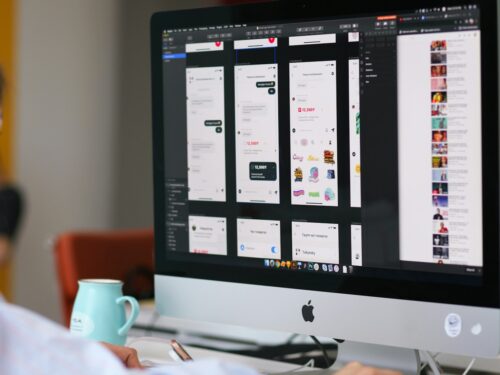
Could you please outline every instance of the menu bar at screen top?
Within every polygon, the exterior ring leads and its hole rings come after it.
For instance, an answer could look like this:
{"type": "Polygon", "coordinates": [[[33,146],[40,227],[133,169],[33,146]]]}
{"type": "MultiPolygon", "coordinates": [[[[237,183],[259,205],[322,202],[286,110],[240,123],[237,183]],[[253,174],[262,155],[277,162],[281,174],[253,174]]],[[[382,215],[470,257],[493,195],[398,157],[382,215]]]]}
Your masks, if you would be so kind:
{"type": "Polygon", "coordinates": [[[241,265],[255,265],[257,260],[280,262],[312,262],[370,268],[405,269],[439,272],[480,274],[483,260],[482,246],[480,38],[479,9],[475,6],[460,6],[352,19],[257,25],[226,25],[164,30],[162,35],[165,143],[165,180],[167,247],[168,253],[217,255],[241,265]]]}

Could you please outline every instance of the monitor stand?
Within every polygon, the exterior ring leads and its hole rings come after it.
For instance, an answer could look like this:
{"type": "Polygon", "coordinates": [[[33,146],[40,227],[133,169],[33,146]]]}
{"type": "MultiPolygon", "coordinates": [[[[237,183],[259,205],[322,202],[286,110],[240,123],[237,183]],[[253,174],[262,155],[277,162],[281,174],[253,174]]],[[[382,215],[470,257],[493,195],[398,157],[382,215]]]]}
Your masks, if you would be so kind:
{"type": "Polygon", "coordinates": [[[392,347],[381,345],[360,343],[346,341],[338,345],[338,353],[337,358],[333,366],[328,369],[312,371],[300,371],[300,375],[329,375],[336,371],[341,369],[345,365],[351,362],[359,362],[367,366],[396,370],[409,375],[419,374],[421,365],[420,355],[418,350],[392,347]]]}

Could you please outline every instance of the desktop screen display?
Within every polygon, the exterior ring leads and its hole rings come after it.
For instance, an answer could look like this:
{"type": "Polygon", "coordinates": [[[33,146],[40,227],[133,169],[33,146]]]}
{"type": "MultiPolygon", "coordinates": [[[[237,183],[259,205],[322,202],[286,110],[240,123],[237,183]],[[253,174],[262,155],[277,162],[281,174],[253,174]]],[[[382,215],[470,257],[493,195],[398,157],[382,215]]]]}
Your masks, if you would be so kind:
{"type": "Polygon", "coordinates": [[[264,20],[176,26],[165,24],[157,37],[153,43],[159,98],[155,108],[155,162],[156,200],[157,260],[159,273],[286,287],[427,300],[487,304],[492,303],[484,288],[498,273],[498,248],[487,238],[497,227],[497,197],[486,196],[489,184],[498,180],[498,172],[485,169],[497,165],[497,154],[487,154],[487,147],[497,145],[495,118],[483,97],[488,94],[482,9],[479,2],[455,5],[307,19],[264,20]],[[480,289],[479,296],[464,300],[459,288],[480,289]]]}

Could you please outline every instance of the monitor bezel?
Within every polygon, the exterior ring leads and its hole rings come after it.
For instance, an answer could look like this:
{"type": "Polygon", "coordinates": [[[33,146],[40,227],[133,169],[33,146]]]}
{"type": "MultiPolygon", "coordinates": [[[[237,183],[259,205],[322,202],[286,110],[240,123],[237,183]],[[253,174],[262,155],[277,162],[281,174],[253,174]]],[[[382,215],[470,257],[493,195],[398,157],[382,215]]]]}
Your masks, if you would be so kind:
{"type": "Polygon", "coordinates": [[[499,178],[498,131],[498,62],[497,3],[485,0],[473,1],[443,1],[438,4],[430,0],[413,0],[402,3],[395,0],[363,3],[344,2],[332,4],[308,0],[304,1],[284,1],[156,13],[151,20],[151,46],[153,137],[156,274],[258,285],[378,297],[485,307],[500,307],[499,250],[499,203],[498,182],[499,178]],[[297,22],[314,19],[326,19],[397,13],[410,9],[451,5],[478,4],[481,14],[481,51],[482,135],[483,231],[484,265],[481,286],[472,286],[461,283],[451,284],[455,277],[448,275],[435,275],[435,281],[427,281],[430,275],[426,272],[406,271],[380,271],[381,276],[386,272],[391,272],[391,279],[374,277],[341,276],[317,273],[277,272],[273,270],[211,264],[196,261],[196,257],[191,261],[167,260],[165,239],[164,142],[163,119],[162,48],[161,31],[166,28],[183,28],[242,23],[297,22]]]}

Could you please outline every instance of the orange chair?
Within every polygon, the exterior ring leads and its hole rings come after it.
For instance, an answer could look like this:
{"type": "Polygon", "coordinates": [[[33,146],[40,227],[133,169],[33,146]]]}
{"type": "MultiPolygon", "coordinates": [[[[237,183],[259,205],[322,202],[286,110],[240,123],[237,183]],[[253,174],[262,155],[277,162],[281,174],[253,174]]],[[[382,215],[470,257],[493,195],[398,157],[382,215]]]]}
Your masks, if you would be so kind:
{"type": "Polygon", "coordinates": [[[129,289],[140,290],[146,288],[152,293],[152,282],[154,255],[154,236],[152,230],[128,230],[126,231],[94,232],[72,232],[63,234],[58,237],[54,250],[61,298],[64,322],[69,326],[73,304],[78,290],[78,280],[86,278],[107,278],[125,281],[124,292],[131,293],[129,289]],[[127,286],[129,290],[125,290],[127,286]]]}

